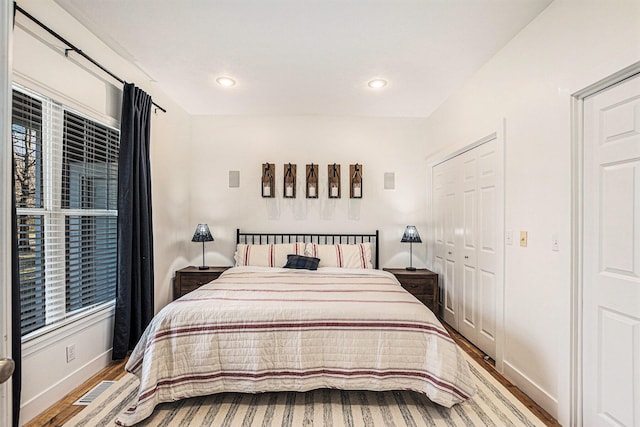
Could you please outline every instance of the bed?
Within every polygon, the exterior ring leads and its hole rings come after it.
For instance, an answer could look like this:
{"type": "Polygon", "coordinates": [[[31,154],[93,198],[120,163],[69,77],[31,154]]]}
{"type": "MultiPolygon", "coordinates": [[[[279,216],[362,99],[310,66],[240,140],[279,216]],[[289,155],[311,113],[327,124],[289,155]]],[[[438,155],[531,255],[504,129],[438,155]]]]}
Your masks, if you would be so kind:
{"type": "Polygon", "coordinates": [[[133,425],[149,416],[157,404],[197,396],[223,392],[258,393],[276,391],[306,391],[322,388],[381,391],[394,390],[413,390],[446,407],[462,402],[474,394],[475,388],[465,357],[432,312],[402,288],[393,275],[378,269],[378,233],[359,235],[329,235],[241,233],[238,229],[236,259],[236,266],[226,271],[216,280],[169,304],[155,316],[128,360],[126,370],[138,376],[140,381],[136,404],[118,416],[118,425],[133,425]],[[281,268],[293,259],[308,262],[307,258],[317,259],[316,268],[281,268]]]}

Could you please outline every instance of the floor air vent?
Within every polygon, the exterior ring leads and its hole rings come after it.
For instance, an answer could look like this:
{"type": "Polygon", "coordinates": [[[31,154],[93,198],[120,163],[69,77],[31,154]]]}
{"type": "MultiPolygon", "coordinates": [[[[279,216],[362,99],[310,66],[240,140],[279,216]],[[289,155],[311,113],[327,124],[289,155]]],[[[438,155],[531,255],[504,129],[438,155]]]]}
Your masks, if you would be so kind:
{"type": "Polygon", "coordinates": [[[77,401],[72,405],[81,405],[85,406],[91,403],[101,394],[108,389],[111,385],[115,383],[115,381],[103,381],[100,383],[84,395],[77,401]]]}

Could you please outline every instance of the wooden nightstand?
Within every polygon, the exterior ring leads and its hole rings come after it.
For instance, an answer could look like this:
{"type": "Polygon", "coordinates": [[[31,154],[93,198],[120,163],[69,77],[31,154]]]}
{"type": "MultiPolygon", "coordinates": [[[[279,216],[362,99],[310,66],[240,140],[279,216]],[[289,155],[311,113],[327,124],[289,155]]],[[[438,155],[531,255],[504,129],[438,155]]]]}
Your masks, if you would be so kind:
{"type": "Polygon", "coordinates": [[[175,272],[174,290],[173,295],[174,300],[216,279],[226,270],[231,267],[211,267],[205,270],[201,270],[197,267],[193,266],[189,266],[175,272]]]}
{"type": "Polygon", "coordinates": [[[403,287],[424,304],[438,316],[438,275],[427,269],[419,269],[412,271],[401,268],[384,268],[383,270],[394,274],[403,287]]]}

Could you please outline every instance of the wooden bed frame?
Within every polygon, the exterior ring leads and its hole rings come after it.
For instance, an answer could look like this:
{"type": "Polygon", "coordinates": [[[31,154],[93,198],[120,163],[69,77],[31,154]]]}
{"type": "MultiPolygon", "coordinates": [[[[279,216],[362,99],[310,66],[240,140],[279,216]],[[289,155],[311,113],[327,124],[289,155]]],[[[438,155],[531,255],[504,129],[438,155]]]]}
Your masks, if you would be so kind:
{"type": "Polygon", "coordinates": [[[375,254],[372,262],[375,269],[379,269],[379,232],[377,229],[374,234],[351,234],[337,233],[333,234],[313,233],[254,233],[242,232],[237,228],[236,239],[236,244],[268,244],[291,243],[300,242],[322,244],[355,244],[369,242],[373,246],[371,251],[375,254]]]}

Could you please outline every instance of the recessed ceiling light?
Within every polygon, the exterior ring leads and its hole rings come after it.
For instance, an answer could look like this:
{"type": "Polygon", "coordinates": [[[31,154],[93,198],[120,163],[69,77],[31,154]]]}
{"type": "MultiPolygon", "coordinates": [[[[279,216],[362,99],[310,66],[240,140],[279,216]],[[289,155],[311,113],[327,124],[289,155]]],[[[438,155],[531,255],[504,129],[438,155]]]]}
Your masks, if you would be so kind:
{"type": "Polygon", "coordinates": [[[368,85],[370,88],[377,89],[385,87],[387,85],[387,81],[383,79],[373,79],[368,82],[368,85]]]}
{"type": "Polygon", "coordinates": [[[231,87],[235,85],[236,83],[236,81],[229,77],[218,77],[217,79],[216,77],[216,82],[220,85],[224,87],[231,87]]]}

